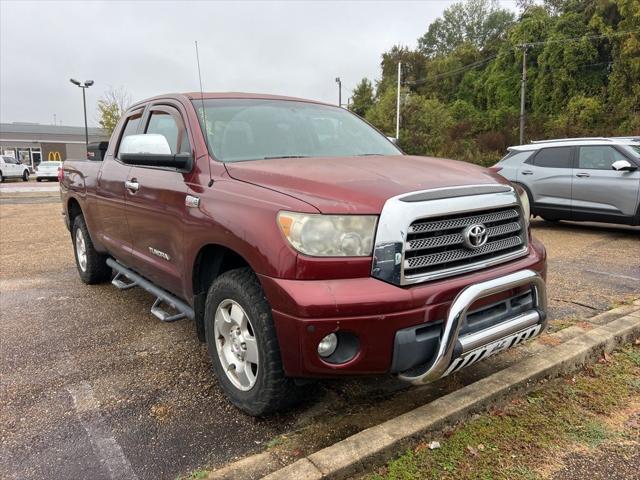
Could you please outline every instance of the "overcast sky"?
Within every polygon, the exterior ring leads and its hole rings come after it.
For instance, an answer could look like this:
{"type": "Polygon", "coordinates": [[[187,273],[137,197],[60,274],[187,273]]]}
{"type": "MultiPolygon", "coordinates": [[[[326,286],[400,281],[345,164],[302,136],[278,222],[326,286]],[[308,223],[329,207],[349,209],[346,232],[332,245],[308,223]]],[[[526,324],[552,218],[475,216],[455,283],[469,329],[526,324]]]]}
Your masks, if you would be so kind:
{"type": "MultiPolygon", "coordinates": [[[[361,77],[378,78],[381,53],[398,44],[415,47],[417,39],[451,2],[446,0],[373,2],[243,1],[119,1],[115,2],[45,1],[41,2],[0,0],[0,122],[26,121],[52,124],[54,116],[64,125],[83,125],[81,91],[69,83],[69,77],[94,80],[96,84],[87,91],[89,125],[97,125],[96,101],[108,87],[125,86],[135,101],[163,93],[199,90],[195,60],[194,39],[199,43],[204,91],[240,91],[283,94],[333,102],[337,101],[336,75],[342,77],[344,101],[361,77]]],[[[513,8],[514,2],[500,1],[502,7],[513,8]]]]}

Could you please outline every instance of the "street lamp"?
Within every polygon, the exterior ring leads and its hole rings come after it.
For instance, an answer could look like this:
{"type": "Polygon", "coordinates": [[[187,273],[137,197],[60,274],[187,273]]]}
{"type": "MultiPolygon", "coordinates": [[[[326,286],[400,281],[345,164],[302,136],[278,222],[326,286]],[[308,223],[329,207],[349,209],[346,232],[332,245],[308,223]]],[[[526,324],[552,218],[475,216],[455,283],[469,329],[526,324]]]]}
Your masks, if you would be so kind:
{"type": "Polygon", "coordinates": [[[83,99],[84,116],[85,130],[85,141],[86,147],[88,150],[88,127],[87,122],[86,103],[85,90],[94,84],[94,80],[86,80],[83,85],[80,81],[72,78],[69,81],[73,84],[81,88],[82,89],[83,99]]]}
{"type": "Polygon", "coordinates": [[[341,97],[341,81],[340,77],[336,77],[335,80],[335,81],[338,85],[339,95],[339,99],[338,106],[340,107],[342,106],[341,97]]]}

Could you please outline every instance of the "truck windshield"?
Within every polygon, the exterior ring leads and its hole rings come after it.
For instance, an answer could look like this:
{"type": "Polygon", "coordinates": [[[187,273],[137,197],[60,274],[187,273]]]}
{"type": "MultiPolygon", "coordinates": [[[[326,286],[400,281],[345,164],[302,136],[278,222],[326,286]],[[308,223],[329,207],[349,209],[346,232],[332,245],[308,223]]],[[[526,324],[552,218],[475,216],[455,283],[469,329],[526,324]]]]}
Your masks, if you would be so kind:
{"type": "Polygon", "coordinates": [[[403,154],[389,140],[358,117],[341,108],[297,101],[262,99],[208,99],[203,102],[194,99],[193,103],[202,125],[206,122],[206,132],[211,153],[216,159],[225,162],[232,162],[263,159],[313,157],[357,156],[370,155],[399,155],[403,154]]]}

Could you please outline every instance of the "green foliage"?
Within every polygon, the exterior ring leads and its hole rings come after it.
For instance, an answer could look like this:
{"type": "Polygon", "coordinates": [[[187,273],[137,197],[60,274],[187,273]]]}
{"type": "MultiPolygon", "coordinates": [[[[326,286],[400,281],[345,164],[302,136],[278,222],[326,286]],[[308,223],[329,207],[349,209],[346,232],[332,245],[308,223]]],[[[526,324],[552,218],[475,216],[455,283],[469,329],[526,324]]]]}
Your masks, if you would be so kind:
{"type": "Polygon", "coordinates": [[[374,90],[372,84],[367,78],[363,78],[359,84],[355,88],[352,93],[350,109],[358,115],[364,117],[369,109],[374,105],[374,90]]]}
{"type": "Polygon", "coordinates": [[[414,50],[398,45],[382,55],[381,78],[376,81],[376,92],[372,102],[371,84],[363,80],[357,87],[358,109],[371,122],[389,135],[395,135],[395,115],[397,64],[402,61],[402,98],[400,144],[407,153],[454,157],[487,165],[502,156],[506,147],[518,143],[523,44],[527,44],[526,140],[578,135],[640,135],[640,2],[636,0],[546,0],[543,5],[524,0],[518,3],[522,11],[516,22],[511,13],[500,9],[497,2],[486,0],[465,0],[448,7],[442,16],[430,25],[414,50]]]}
{"type": "Polygon", "coordinates": [[[101,99],[99,100],[97,105],[99,118],[99,124],[101,128],[105,130],[108,134],[112,133],[116,125],[119,120],[122,113],[119,108],[117,104],[109,103],[101,99]]]}
{"type": "Polygon", "coordinates": [[[98,118],[99,125],[110,135],[116,126],[119,120],[131,103],[131,96],[124,87],[115,89],[110,87],[97,102],[98,118]]]}
{"type": "Polygon", "coordinates": [[[491,0],[466,0],[468,1],[454,4],[445,10],[442,17],[433,22],[429,27],[427,31],[418,41],[420,52],[429,57],[449,54],[461,44],[468,43],[478,48],[486,47],[490,44],[500,39],[506,32],[514,20],[514,15],[510,11],[497,8],[498,2],[491,0]]]}

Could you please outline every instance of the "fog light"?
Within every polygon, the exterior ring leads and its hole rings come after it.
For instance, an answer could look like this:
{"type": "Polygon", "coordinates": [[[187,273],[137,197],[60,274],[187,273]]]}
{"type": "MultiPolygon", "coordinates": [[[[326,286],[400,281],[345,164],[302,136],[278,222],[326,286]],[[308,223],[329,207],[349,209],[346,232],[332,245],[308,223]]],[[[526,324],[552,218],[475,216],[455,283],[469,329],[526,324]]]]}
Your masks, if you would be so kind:
{"type": "Polygon", "coordinates": [[[335,333],[331,333],[323,338],[319,343],[317,348],[318,354],[322,357],[328,357],[334,353],[337,347],[338,343],[338,339],[335,333]]]}

